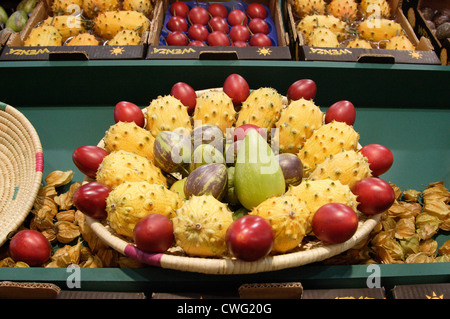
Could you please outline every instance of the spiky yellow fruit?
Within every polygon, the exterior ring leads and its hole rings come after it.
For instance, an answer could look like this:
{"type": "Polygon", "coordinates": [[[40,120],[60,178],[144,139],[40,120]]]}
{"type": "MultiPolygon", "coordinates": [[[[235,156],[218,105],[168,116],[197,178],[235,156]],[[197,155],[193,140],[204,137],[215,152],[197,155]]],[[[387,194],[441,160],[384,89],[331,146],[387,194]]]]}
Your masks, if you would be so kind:
{"type": "Polygon", "coordinates": [[[282,103],[282,96],[273,88],[263,87],[252,91],[245,101],[242,104],[236,123],[236,128],[244,124],[253,124],[262,128],[270,130],[278,119],[283,106],[282,103]]]}
{"type": "Polygon", "coordinates": [[[201,196],[191,196],[180,208],[176,210],[176,215],[173,219],[175,240],[177,245],[183,249],[186,254],[194,256],[213,257],[218,257],[224,255],[227,251],[227,247],[225,239],[226,231],[233,221],[232,212],[228,209],[227,205],[217,200],[211,195],[205,195],[201,196]]]}
{"type": "Polygon", "coordinates": [[[332,155],[316,167],[309,177],[309,180],[316,180],[329,178],[333,180],[339,180],[342,184],[347,185],[352,188],[355,183],[364,178],[372,176],[368,161],[361,153],[353,150],[348,150],[332,155]]]}
{"type": "Polygon", "coordinates": [[[308,38],[307,45],[309,46],[316,47],[320,47],[337,48],[340,46],[339,41],[337,35],[333,33],[330,29],[323,27],[318,27],[312,31],[308,38]]]}
{"type": "Polygon", "coordinates": [[[132,10],[140,12],[149,17],[153,10],[152,0],[123,0],[122,6],[123,10],[132,10]]]}
{"type": "Polygon", "coordinates": [[[133,231],[135,226],[139,220],[148,215],[153,214],[160,214],[172,219],[175,215],[175,211],[181,206],[183,201],[177,193],[172,191],[161,185],[149,183],[145,181],[139,182],[124,182],[111,191],[106,201],[107,220],[111,228],[117,233],[130,239],[133,239],[133,231]]]}
{"type": "Polygon", "coordinates": [[[136,30],[141,37],[143,32],[149,30],[150,26],[150,21],[145,15],[140,12],[135,11],[131,10],[123,10],[119,11],[108,11],[100,13],[94,20],[94,32],[103,38],[110,40],[119,32],[123,30],[136,30]]]}
{"type": "Polygon", "coordinates": [[[110,127],[104,136],[103,141],[105,145],[105,149],[109,152],[117,151],[121,150],[134,153],[147,158],[147,159],[152,161],[154,157],[153,147],[155,139],[151,133],[147,130],[138,126],[135,122],[118,122],[110,127]]]}
{"type": "Polygon", "coordinates": [[[323,125],[313,132],[312,136],[306,141],[302,149],[298,153],[297,155],[303,163],[306,178],[315,169],[316,165],[320,164],[327,158],[344,150],[356,150],[359,142],[359,134],[355,131],[353,127],[343,122],[333,121],[333,122],[323,125]]]}
{"type": "Polygon", "coordinates": [[[295,196],[291,195],[282,195],[282,196],[270,198],[264,201],[254,208],[252,210],[249,214],[260,216],[268,220],[272,227],[274,234],[274,241],[272,249],[272,252],[277,253],[285,253],[299,246],[307,232],[310,213],[305,203],[295,196]]]}
{"type": "Polygon", "coordinates": [[[83,0],[54,0],[51,7],[52,12],[56,15],[67,14],[79,13],[81,10],[83,2],[83,0]]]}
{"type": "Polygon", "coordinates": [[[24,42],[24,46],[61,46],[63,42],[63,38],[58,29],[52,26],[45,25],[41,25],[32,29],[30,33],[24,42]]]}
{"type": "Polygon", "coordinates": [[[194,121],[194,124],[213,124],[219,126],[225,134],[227,129],[231,128],[236,121],[236,112],[231,98],[227,94],[222,91],[209,91],[204,93],[197,98],[196,105],[193,117],[194,121]]]}
{"type": "Polygon", "coordinates": [[[356,213],[358,204],[357,200],[357,196],[352,193],[348,185],[344,185],[338,180],[334,180],[327,178],[328,179],[314,180],[316,181],[306,180],[297,186],[291,186],[285,194],[298,197],[301,201],[305,202],[307,208],[310,212],[309,219],[309,233],[312,219],[318,209],[325,204],[330,203],[341,203],[350,206],[356,213]]]}
{"type": "Polygon", "coordinates": [[[342,21],[338,18],[331,15],[319,14],[315,14],[313,15],[309,15],[300,20],[297,26],[297,32],[302,33],[306,41],[308,41],[310,35],[316,28],[323,27],[330,29],[334,34],[336,34],[339,40],[346,39],[348,26],[346,22],[342,21]]]}
{"type": "Polygon", "coordinates": [[[302,99],[291,101],[281,112],[280,118],[275,124],[277,131],[274,138],[274,142],[278,142],[278,146],[281,153],[292,153],[297,154],[307,139],[311,137],[312,133],[317,129],[323,125],[323,113],[317,105],[311,100],[302,99]]]}
{"type": "Polygon", "coordinates": [[[139,45],[142,43],[142,39],[140,35],[137,31],[131,30],[121,30],[110,40],[108,41],[108,45],[139,45]]]}
{"type": "Polygon", "coordinates": [[[386,43],[386,47],[384,48],[391,50],[409,50],[414,51],[415,47],[409,39],[404,35],[399,35],[401,36],[396,36],[392,38],[386,43]]]}
{"type": "Polygon", "coordinates": [[[328,13],[344,21],[354,21],[357,19],[358,9],[358,4],[353,0],[333,0],[327,5],[328,13]]]}
{"type": "Polygon", "coordinates": [[[385,18],[389,19],[391,16],[391,8],[388,1],[386,0],[361,0],[360,5],[360,10],[363,15],[363,16],[367,17],[376,18],[385,18]]]}
{"type": "Polygon", "coordinates": [[[402,35],[403,31],[401,25],[394,21],[388,19],[382,18],[375,18],[362,21],[358,26],[358,30],[359,34],[363,39],[376,42],[384,40],[388,40],[398,35],[402,35]]]}
{"type": "Polygon", "coordinates": [[[326,10],[326,2],[323,0],[293,0],[291,3],[293,12],[296,16],[300,17],[304,17],[305,15],[314,14],[324,14],[326,10]]]}
{"type": "Polygon", "coordinates": [[[96,177],[97,182],[101,183],[108,186],[113,189],[125,181],[129,182],[140,181],[146,181],[153,184],[157,184],[167,186],[167,181],[159,168],[146,158],[137,154],[120,150],[118,151],[114,151],[107,155],[99,166],[96,177]]]}
{"type": "Polygon", "coordinates": [[[345,47],[350,48],[359,48],[368,49],[372,49],[372,45],[367,40],[361,39],[356,38],[348,42],[347,46],[345,47]]]}
{"type": "Polygon", "coordinates": [[[118,0],[83,0],[82,8],[87,17],[92,18],[96,17],[98,14],[109,11],[114,11],[119,10],[120,6],[120,1],[118,0]]]}
{"type": "Polygon", "coordinates": [[[85,46],[98,45],[100,44],[96,37],[89,33],[85,32],[77,35],[71,38],[66,44],[66,45],[71,46],[85,46]]]}
{"type": "Polygon", "coordinates": [[[58,15],[60,16],[49,17],[43,21],[42,25],[48,26],[52,26],[58,29],[59,32],[63,38],[63,41],[72,36],[77,35],[86,31],[86,30],[83,24],[81,16],[63,15],[58,15]]]}
{"type": "Polygon", "coordinates": [[[170,95],[160,96],[152,100],[150,104],[146,109],[146,127],[155,138],[160,131],[177,131],[187,135],[192,131],[191,121],[186,106],[183,105],[181,101],[170,95]]]}

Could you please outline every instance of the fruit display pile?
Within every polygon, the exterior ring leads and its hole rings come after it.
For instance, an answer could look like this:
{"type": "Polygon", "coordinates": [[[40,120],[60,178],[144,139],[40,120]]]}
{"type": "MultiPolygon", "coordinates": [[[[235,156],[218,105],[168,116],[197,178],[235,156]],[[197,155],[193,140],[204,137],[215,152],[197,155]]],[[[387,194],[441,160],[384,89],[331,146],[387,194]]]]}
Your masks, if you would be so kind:
{"type": "Polygon", "coordinates": [[[420,11],[427,24],[430,29],[435,35],[438,40],[441,41],[445,39],[450,38],[450,7],[442,10],[436,10],[430,7],[424,7],[420,9],[420,11]]]}
{"type": "Polygon", "coordinates": [[[0,30],[4,31],[2,30],[13,32],[19,32],[23,29],[29,18],[29,17],[36,6],[38,1],[36,0],[21,0],[15,8],[11,8],[4,6],[0,6],[0,30]]]}
{"type": "Polygon", "coordinates": [[[416,50],[415,46],[406,35],[401,25],[396,21],[389,0],[362,0],[358,2],[354,0],[333,0],[328,3],[323,0],[291,0],[293,14],[296,16],[295,27],[298,35],[304,39],[303,43],[309,46],[339,48],[337,47],[372,49],[407,50],[416,50]]]}
{"type": "Polygon", "coordinates": [[[252,3],[248,4],[243,1],[237,0],[232,1],[210,3],[195,1],[177,1],[171,4],[166,13],[160,37],[160,45],[195,46],[278,46],[276,29],[269,8],[259,3],[252,3]]]}
{"type": "Polygon", "coordinates": [[[43,21],[39,22],[31,31],[24,41],[24,46],[59,46],[66,45],[70,46],[109,45],[138,45],[147,41],[143,37],[150,28],[152,14],[154,7],[151,0],[126,0],[122,1],[116,0],[54,0],[50,7],[51,15],[43,21]]]}
{"type": "Polygon", "coordinates": [[[253,90],[240,74],[231,74],[225,79],[223,87],[197,91],[184,81],[174,84],[169,94],[156,97],[143,109],[128,101],[118,102],[114,109],[114,124],[109,127],[98,145],[77,146],[72,155],[73,163],[86,177],[83,182],[70,183],[74,172],[55,171],[45,178],[46,185],[41,187],[28,221],[7,244],[0,266],[17,267],[31,266],[64,267],[74,262],[82,267],[143,267],[140,263],[118,253],[103,243],[89,227],[86,221],[87,216],[101,221],[114,234],[147,253],[182,254],[189,257],[224,258],[257,262],[266,256],[284,254],[322,245],[343,243],[353,236],[362,220],[374,215],[380,215],[379,223],[362,242],[348,251],[324,262],[341,264],[434,262],[449,261],[449,240],[439,247],[433,237],[438,231],[450,231],[450,193],[441,182],[429,184],[425,191],[403,190],[379,177],[393,165],[393,154],[387,147],[377,144],[359,145],[359,135],[353,128],[357,112],[350,101],[338,101],[323,112],[315,103],[316,83],[309,79],[301,79],[291,84],[285,97],[269,86],[253,90]],[[67,186],[65,193],[56,191],[63,186],[67,186]],[[48,242],[59,247],[52,251],[48,242]],[[24,245],[28,240],[35,246],[24,245]]]}

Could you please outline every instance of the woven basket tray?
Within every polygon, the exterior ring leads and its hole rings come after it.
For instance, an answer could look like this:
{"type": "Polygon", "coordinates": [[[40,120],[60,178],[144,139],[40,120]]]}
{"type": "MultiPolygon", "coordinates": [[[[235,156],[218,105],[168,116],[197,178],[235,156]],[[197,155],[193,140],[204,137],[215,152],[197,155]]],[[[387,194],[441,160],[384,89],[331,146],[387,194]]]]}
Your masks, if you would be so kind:
{"type": "Polygon", "coordinates": [[[0,101],[0,212],[0,245],[2,245],[8,238],[23,222],[31,210],[42,181],[43,169],[43,156],[41,143],[38,135],[33,126],[23,114],[13,107],[0,101]]]}
{"type": "MultiPolygon", "coordinates": [[[[326,245],[321,242],[303,245],[292,252],[278,255],[269,256],[257,261],[251,262],[247,262],[228,257],[218,258],[213,258],[193,257],[184,255],[183,252],[176,249],[163,253],[149,254],[138,249],[133,243],[129,242],[123,238],[115,235],[105,222],[86,216],[87,222],[94,233],[112,248],[126,256],[148,265],[183,271],[194,272],[209,274],[246,274],[272,271],[295,267],[321,261],[339,254],[353,247],[367,237],[376,225],[380,217],[379,215],[367,217],[360,214],[360,219],[357,231],[350,239],[343,243],[331,245],[326,245]]],[[[216,88],[196,91],[197,96],[212,90],[222,90],[222,88],[216,88]]],[[[283,97],[283,106],[287,105],[287,98],[283,97]]],[[[104,147],[103,139],[96,146],[104,147]]],[[[84,182],[94,181],[86,176],[84,182]]]]}

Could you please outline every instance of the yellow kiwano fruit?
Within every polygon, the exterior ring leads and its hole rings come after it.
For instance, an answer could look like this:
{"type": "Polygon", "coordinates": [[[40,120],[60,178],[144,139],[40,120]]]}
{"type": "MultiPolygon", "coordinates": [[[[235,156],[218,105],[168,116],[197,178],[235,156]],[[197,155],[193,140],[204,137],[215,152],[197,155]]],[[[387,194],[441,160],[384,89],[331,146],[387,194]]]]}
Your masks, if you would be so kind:
{"type": "Polygon", "coordinates": [[[161,214],[171,219],[175,214],[175,210],[179,208],[182,204],[182,200],[178,194],[168,189],[162,185],[153,184],[144,181],[140,182],[124,182],[111,191],[107,199],[107,220],[109,224],[118,234],[131,239],[133,236],[133,230],[138,221],[144,217],[151,214],[161,214]]]}

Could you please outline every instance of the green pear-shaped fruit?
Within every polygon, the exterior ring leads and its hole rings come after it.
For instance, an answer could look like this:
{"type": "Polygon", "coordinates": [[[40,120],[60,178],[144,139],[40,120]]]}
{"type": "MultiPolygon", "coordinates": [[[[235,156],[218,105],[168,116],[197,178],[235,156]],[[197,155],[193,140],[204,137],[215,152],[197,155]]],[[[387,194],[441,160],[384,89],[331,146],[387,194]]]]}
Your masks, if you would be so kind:
{"type": "Polygon", "coordinates": [[[256,206],[268,198],[281,195],[285,192],[285,181],[283,173],[279,163],[272,150],[264,138],[255,130],[250,130],[247,134],[238,152],[235,167],[235,178],[234,182],[236,194],[241,204],[249,210],[256,206]]]}
{"type": "Polygon", "coordinates": [[[2,6],[0,6],[0,23],[6,23],[8,19],[8,15],[2,6]]]}

